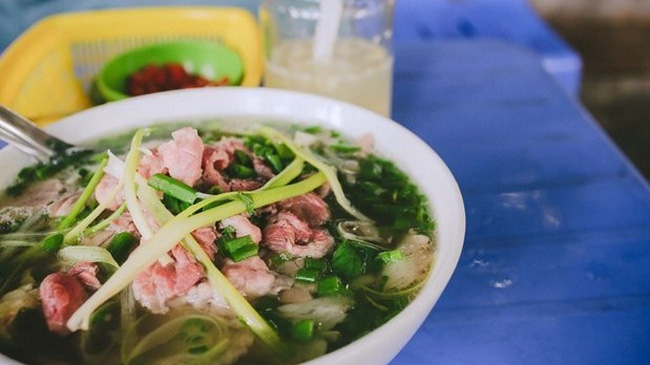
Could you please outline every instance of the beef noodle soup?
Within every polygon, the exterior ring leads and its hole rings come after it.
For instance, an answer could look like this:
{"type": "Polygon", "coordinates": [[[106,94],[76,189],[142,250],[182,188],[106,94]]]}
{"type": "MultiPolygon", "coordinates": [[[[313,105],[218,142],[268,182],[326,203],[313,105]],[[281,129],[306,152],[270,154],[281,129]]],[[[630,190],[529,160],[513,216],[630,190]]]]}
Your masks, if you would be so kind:
{"type": "Polygon", "coordinates": [[[175,128],[158,127],[143,129],[98,143],[99,149],[68,151],[46,162],[24,168],[0,199],[0,352],[25,363],[224,364],[276,363],[282,364],[303,362],[340,348],[387,322],[409,304],[425,281],[434,258],[433,223],[424,195],[394,163],[373,153],[371,136],[352,141],[324,127],[274,127],[258,123],[253,127],[234,129],[207,123],[175,128]]]}

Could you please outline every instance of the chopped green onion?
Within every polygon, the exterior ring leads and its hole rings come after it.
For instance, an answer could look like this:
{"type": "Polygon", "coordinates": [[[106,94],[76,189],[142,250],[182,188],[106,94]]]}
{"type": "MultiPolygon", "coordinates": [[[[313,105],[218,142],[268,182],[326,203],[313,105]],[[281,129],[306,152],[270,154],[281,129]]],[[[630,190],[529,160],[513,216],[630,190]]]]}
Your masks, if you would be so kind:
{"type": "Polygon", "coordinates": [[[286,159],[287,160],[293,158],[294,156],[293,152],[283,143],[273,143],[273,145],[278,154],[282,159],[286,159]]]}
{"type": "Polygon", "coordinates": [[[216,195],[221,194],[223,191],[221,187],[217,185],[213,185],[208,191],[209,194],[216,195]]]}
{"type": "Polygon", "coordinates": [[[292,325],[290,332],[292,339],[298,342],[305,343],[310,342],[314,337],[314,331],[316,324],[314,320],[310,319],[302,319],[292,325]]]}
{"type": "Polygon", "coordinates": [[[253,178],[257,176],[256,172],[253,169],[237,163],[234,163],[230,168],[231,173],[233,177],[246,179],[251,178],[253,178]]]}
{"type": "Polygon", "coordinates": [[[235,238],[235,234],[236,232],[235,228],[229,225],[222,229],[220,233],[221,233],[222,238],[227,241],[235,238]]]}
{"type": "Polygon", "coordinates": [[[108,246],[108,250],[116,261],[121,264],[127,259],[130,253],[135,247],[138,244],[135,238],[130,232],[122,232],[115,235],[111,241],[108,246]]]}
{"type": "Polygon", "coordinates": [[[400,249],[396,249],[391,251],[387,251],[379,253],[377,257],[385,263],[394,262],[402,260],[404,258],[400,249]]]}
{"type": "Polygon", "coordinates": [[[361,148],[357,146],[353,146],[341,144],[338,144],[334,145],[330,145],[329,148],[334,151],[337,152],[346,154],[349,153],[357,152],[362,149],[361,148]]]}
{"type": "Polygon", "coordinates": [[[227,254],[231,254],[248,245],[255,245],[255,244],[250,235],[246,235],[248,236],[238,237],[224,243],[224,250],[227,254]]]}
{"type": "Polygon", "coordinates": [[[197,191],[184,183],[178,180],[166,175],[158,173],[149,178],[148,185],[162,192],[167,195],[189,204],[193,204],[197,198],[197,191]]]}
{"type": "Polygon", "coordinates": [[[364,252],[350,245],[348,241],[344,241],[336,248],[332,255],[331,266],[333,272],[349,279],[355,278],[361,275],[365,272],[365,256],[364,252]]]}
{"type": "Polygon", "coordinates": [[[253,256],[256,256],[258,252],[259,247],[255,244],[249,244],[244,246],[243,246],[238,249],[231,254],[231,257],[233,261],[238,262],[242,261],[253,256]]]}
{"type": "Polygon", "coordinates": [[[318,282],[317,291],[318,295],[322,297],[327,296],[331,296],[339,294],[343,290],[343,285],[341,281],[338,277],[334,276],[330,276],[322,279],[318,282]]]}
{"type": "Polygon", "coordinates": [[[69,214],[61,221],[57,227],[57,230],[62,230],[68,228],[72,225],[79,214],[83,209],[86,203],[90,197],[94,192],[96,187],[104,175],[104,169],[108,163],[108,159],[106,157],[100,164],[97,169],[94,173],[90,181],[81,194],[71,209],[69,214]]]}
{"type": "Polygon", "coordinates": [[[60,233],[57,233],[47,237],[42,243],[42,248],[46,251],[50,252],[59,250],[63,243],[64,239],[64,235],[60,233]]]}
{"type": "Polygon", "coordinates": [[[317,259],[309,257],[306,257],[304,261],[304,267],[307,269],[311,269],[316,270],[320,273],[322,273],[327,270],[327,264],[325,260],[323,259],[317,259]]]}
{"type": "Polygon", "coordinates": [[[251,166],[252,164],[251,158],[244,151],[240,150],[235,150],[234,154],[236,159],[239,164],[246,166],[251,166]]]}
{"type": "Polygon", "coordinates": [[[270,266],[274,269],[276,269],[283,265],[285,263],[294,260],[294,257],[290,255],[291,254],[284,252],[283,252],[272,255],[269,259],[270,266]]]}
{"type": "Polygon", "coordinates": [[[254,242],[250,236],[244,236],[242,237],[236,238],[228,240],[226,237],[223,237],[216,242],[224,253],[224,254],[233,260],[233,261],[238,262],[253,256],[257,255],[259,249],[258,245],[254,242]]]}
{"type": "Polygon", "coordinates": [[[188,208],[191,205],[171,196],[166,194],[163,194],[162,202],[173,214],[177,214],[188,208]]]}
{"type": "Polygon", "coordinates": [[[322,127],[318,125],[313,125],[315,126],[306,127],[302,130],[305,132],[311,134],[317,134],[322,132],[322,127]]]}
{"type": "Polygon", "coordinates": [[[281,159],[278,155],[274,154],[267,154],[265,157],[267,161],[271,164],[275,172],[277,173],[283,170],[284,166],[281,159]]]}
{"type": "Polygon", "coordinates": [[[320,271],[315,269],[301,268],[296,273],[294,277],[297,281],[300,281],[312,283],[316,281],[320,273],[320,271]]]}

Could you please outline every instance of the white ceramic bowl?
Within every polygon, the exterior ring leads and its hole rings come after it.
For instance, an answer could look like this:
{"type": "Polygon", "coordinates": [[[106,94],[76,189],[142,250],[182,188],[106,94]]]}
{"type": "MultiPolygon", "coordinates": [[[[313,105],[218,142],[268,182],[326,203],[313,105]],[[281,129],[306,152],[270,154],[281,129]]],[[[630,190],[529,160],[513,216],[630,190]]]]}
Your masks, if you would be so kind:
{"type": "MultiPolygon", "coordinates": [[[[68,117],[48,127],[49,132],[72,143],[80,143],[136,127],[158,123],[232,116],[265,117],[310,125],[319,124],[336,129],[353,138],[369,133],[374,136],[376,149],[409,174],[429,200],[437,226],[436,232],[437,248],[435,263],[428,280],[417,297],[402,312],[387,323],[364,337],[338,350],[314,360],[309,364],[384,364],[389,362],[409,340],[427,316],[445,288],[457,264],[462,248],[465,229],[465,217],[461,194],[454,178],[440,157],[424,142],[404,127],[382,116],[347,103],[307,94],[260,88],[206,88],[162,93],[129,99],[96,107],[68,117]]],[[[32,161],[13,148],[5,148],[0,153],[0,164],[3,168],[0,186],[6,186],[14,179],[20,168],[32,161]]],[[[3,363],[9,359],[0,359],[3,363]]]]}

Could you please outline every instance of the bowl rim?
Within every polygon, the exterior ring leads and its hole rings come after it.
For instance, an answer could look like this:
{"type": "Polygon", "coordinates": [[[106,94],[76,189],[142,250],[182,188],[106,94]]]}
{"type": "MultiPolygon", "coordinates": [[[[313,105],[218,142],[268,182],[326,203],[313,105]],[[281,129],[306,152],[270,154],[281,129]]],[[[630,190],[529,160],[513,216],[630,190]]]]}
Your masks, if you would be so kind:
{"type": "MultiPolygon", "coordinates": [[[[128,109],[134,116],[132,121],[121,123],[132,128],[153,123],[206,118],[211,116],[201,114],[201,110],[212,110],[204,104],[219,101],[227,108],[242,108],[239,113],[226,113],[214,112],[211,117],[251,116],[298,122],[309,117],[316,117],[314,121],[347,134],[342,122],[346,114],[367,119],[404,137],[412,147],[422,151],[422,158],[431,163],[445,185],[445,201],[451,206],[449,219],[453,222],[445,232],[450,247],[444,252],[440,253],[441,242],[437,242],[437,248],[433,266],[423,287],[413,301],[391,320],[360,338],[334,351],[307,362],[311,365],[320,365],[334,363],[365,363],[375,344],[380,343],[385,356],[377,355],[381,350],[371,353],[375,358],[387,362],[396,356],[425,320],[447,285],[458,263],[464,242],[466,220],[463,200],[457,183],[451,172],[439,155],[419,137],[405,127],[392,120],[373,112],[351,104],[325,97],[298,92],[265,88],[220,87],[170,91],[130,98],[117,102],[109,103],[74,114],[46,127],[51,133],[60,137],[84,125],[87,120],[102,120],[90,134],[99,135],[103,132],[120,132],[119,125],[110,122],[123,121],[113,115],[122,109],[128,109]],[[169,117],[161,119],[154,117],[144,121],[136,118],[150,114],[165,115],[169,117]],[[238,104],[222,102],[232,97],[238,104]],[[179,113],[174,106],[181,106],[187,109],[179,113]],[[159,108],[153,112],[149,110],[154,106],[159,108]],[[249,112],[254,109],[258,114],[249,112]],[[299,117],[293,115],[298,111],[299,117]]],[[[13,157],[19,158],[17,164],[21,165],[20,152],[9,146],[0,151],[0,161],[13,157]]],[[[439,218],[433,206],[433,197],[423,190],[421,182],[415,181],[423,194],[427,196],[435,221],[439,218]]],[[[434,234],[439,241],[441,227],[437,224],[434,234]]],[[[71,143],[73,138],[89,139],[89,136],[68,136],[71,143]]],[[[16,362],[0,353],[0,360],[16,362]]],[[[416,180],[413,171],[406,171],[412,179],[416,180]]]]}

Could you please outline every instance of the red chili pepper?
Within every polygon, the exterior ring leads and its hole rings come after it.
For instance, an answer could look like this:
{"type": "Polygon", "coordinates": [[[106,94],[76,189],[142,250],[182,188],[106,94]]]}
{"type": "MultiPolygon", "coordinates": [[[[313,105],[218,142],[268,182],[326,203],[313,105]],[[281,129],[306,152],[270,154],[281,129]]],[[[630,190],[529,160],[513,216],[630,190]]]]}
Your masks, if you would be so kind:
{"type": "Polygon", "coordinates": [[[169,63],[160,66],[152,65],[148,65],[136,72],[130,75],[127,81],[127,93],[132,96],[136,96],[146,94],[169,90],[203,87],[208,86],[224,86],[229,84],[228,78],[224,77],[218,80],[209,80],[199,75],[194,75],[187,72],[180,63],[169,63]]]}

